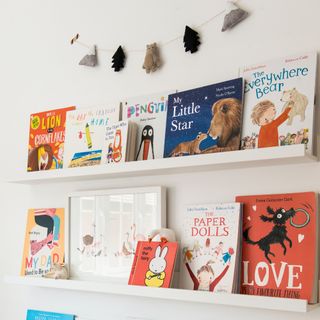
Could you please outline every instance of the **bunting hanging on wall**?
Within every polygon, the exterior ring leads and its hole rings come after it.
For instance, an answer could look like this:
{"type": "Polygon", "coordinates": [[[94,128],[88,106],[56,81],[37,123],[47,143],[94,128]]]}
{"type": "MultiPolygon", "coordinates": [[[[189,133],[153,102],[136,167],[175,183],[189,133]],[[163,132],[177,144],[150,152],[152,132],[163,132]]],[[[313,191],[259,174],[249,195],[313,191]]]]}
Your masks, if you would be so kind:
{"type": "MultiPolygon", "coordinates": [[[[198,31],[204,26],[217,19],[224,14],[223,26],[221,32],[234,28],[237,24],[248,16],[248,12],[240,8],[235,2],[227,1],[226,9],[219,12],[199,25],[194,27],[186,26],[184,34],[175,37],[161,43],[162,48],[172,43],[180,40],[185,52],[194,53],[198,51],[201,43],[198,31]]],[[[89,51],[87,55],[83,57],[79,64],[92,67],[97,66],[97,54],[104,52],[112,55],[112,67],[116,73],[124,68],[125,64],[126,56],[121,46],[119,46],[117,50],[113,49],[101,48],[97,49],[96,46],[89,45],[83,42],[79,41],[80,36],[78,32],[70,41],[71,45],[77,44],[88,49],[89,51]]],[[[147,45],[147,50],[143,49],[134,49],[126,50],[126,54],[134,53],[138,53],[142,55],[145,51],[145,57],[143,61],[143,69],[148,73],[152,73],[159,69],[161,65],[158,43],[154,42],[155,43],[147,45]]]]}

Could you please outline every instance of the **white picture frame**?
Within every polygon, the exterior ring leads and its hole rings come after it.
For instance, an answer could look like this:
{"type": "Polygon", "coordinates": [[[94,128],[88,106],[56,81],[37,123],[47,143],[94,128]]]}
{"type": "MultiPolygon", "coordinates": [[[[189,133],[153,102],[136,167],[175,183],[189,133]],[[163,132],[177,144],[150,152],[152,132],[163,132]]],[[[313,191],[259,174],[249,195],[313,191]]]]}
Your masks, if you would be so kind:
{"type": "Polygon", "coordinates": [[[67,261],[71,278],[83,280],[98,280],[103,279],[124,282],[128,280],[137,240],[146,240],[149,232],[153,229],[166,227],[166,189],[161,186],[153,186],[149,187],[123,188],[116,189],[81,191],[68,194],[68,215],[69,237],[65,242],[68,246],[67,261]]]}

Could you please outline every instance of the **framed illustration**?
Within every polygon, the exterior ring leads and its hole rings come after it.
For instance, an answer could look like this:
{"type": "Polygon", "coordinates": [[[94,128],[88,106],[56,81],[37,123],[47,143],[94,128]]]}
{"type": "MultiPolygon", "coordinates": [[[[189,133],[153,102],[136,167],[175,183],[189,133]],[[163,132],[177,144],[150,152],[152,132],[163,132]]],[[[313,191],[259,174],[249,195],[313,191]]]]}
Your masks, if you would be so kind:
{"type": "Polygon", "coordinates": [[[69,196],[70,243],[69,263],[71,278],[86,279],[109,277],[127,280],[130,272],[137,242],[141,240],[147,240],[149,232],[153,229],[166,227],[166,199],[165,188],[156,185],[156,187],[100,190],[94,191],[83,191],[74,193],[69,196]]]}

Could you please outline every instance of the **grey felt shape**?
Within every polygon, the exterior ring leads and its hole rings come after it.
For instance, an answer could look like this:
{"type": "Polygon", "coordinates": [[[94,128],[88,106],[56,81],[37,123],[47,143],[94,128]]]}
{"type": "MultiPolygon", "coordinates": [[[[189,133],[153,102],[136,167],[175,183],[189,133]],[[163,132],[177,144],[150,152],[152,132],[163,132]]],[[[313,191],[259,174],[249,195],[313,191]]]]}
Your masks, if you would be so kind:
{"type": "Polygon", "coordinates": [[[96,47],[95,45],[91,47],[87,55],[84,56],[79,63],[79,65],[89,66],[90,67],[95,67],[97,64],[97,58],[96,47]]]}
{"type": "Polygon", "coordinates": [[[224,18],[224,21],[221,32],[222,31],[223,32],[227,30],[232,28],[247,17],[248,16],[248,12],[236,6],[233,2],[229,1],[228,4],[227,12],[224,18]]]}

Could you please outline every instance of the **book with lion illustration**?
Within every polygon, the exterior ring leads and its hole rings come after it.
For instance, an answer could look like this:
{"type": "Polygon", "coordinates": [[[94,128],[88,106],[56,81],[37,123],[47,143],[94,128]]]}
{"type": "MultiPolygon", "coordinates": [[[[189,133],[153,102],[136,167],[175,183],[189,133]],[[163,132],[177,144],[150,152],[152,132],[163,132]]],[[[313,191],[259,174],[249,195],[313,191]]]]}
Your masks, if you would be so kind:
{"type": "Polygon", "coordinates": [[[162,158],[163,156],[167,110],[168,96],[169,92],[164,92],[162,93],[138,97],[128,99],[122,102],[122,116],[123,120],[128,120],[137,123],[138,127],[136,151],[134,160],[145,160],[162,158]]]}
{"type": "Polygon", "coordinates": [[[75,110],[67,113],[66,124],[65,152],[64,157],[64,168],[68,168],[77,167],[98,165],[102,164],[102,155],[105,142],[105,132],[107,126],[119,120],[120,105],[114,102],[114,105],[75,110]]]}
{"type": "Polygon", "coordinates": [[[30,115],[29,139],[28,152],[28,158],[27,171],[35,171],[57,169],[61,169],[63,166],[64,144],[65,138],[66,116],[67,112],[76,108],[74,107],[68,107],[64,108],[51,110],[33,114],[30,115]]]}
{"type": "Polygon", "coordinates": [[[241,196],[237,196],[235,200],[243,203],[243,234],[241,274],[241,293],[244,294],[309,300],[308,303],[316,303],[318,299],[318,258],[319,243],[318,234],[318,195],[312,191],[299,193],[241,196]]]}
{"type": "Polygon", "coordinates": [[[243,78],[239,78],[231,80],[169,95],[164,152],[164,157],[169,157],[184,156],[225,151],[238,150],[240,146],[240,138],[242,115],[243,78]]]}
{"type": "Polygon", "coordinates": [[[271,61],[244,67],[240,72],[245,81],[245,99],[241,145],[241,149],[249,149],[282,146],[297,144],[305,144],[308,152],[313,154],[313,126],[316,74],[317,54],[314,52],[277,59],[271,61]]]}
{"type": "Polygon", "coordinates": [[[241,236],[240,227],[242,222],[241,203],[218,203],[216,204],[190,205],[185,207],[185,214],[181,238],[182,258],[180,270],[180,287],[185,289],[205,291],[219,293],[225,293],[238,292],[239,286],[239,263],[241,243],[241,236]]]}
{"type": "Polygon", "coordinates": [[[27,219],[25,238],[22,262],[20,276],[36,276],[40,277],[46,274],[55,263],[64,263],[65,257],[64,212],[64,208],[46,208],[42,209],[29,209],[27,219]]]}
{"type": "Polygon", "coordinates": [[[164,242],[142,241],[138,241],[135,256],[133,261],[128,284],[131,285],[136,285],[152,287],[157,287],[170,288],[173,278],[174,270],[178,248],[178,242],[164,242]]]}

